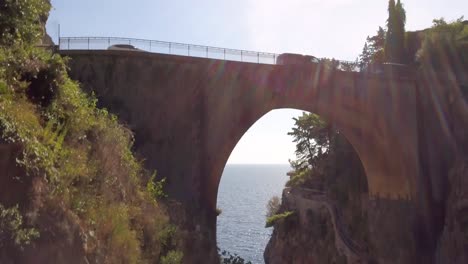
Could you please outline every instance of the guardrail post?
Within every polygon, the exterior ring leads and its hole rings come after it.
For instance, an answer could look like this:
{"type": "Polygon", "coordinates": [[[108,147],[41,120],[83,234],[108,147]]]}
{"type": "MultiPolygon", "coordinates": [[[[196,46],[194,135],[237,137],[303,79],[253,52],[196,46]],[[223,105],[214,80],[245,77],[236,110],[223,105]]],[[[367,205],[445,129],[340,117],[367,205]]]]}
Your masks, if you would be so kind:
{"type": "Polygon", "coordinates": [[[241,49],[241,63],[243,60],[243,51],[241,49]]]}
{"type": "Polygon", "coordinates": [[[223,49],[224,53],[224,60],[226,60],[226,49],[225,48],[223,49]]]}
{"type": "Polygon", "coordinates": [[[87,39],[88,43],[88,51],[90,48],[90,38],[87,39]]]}
{"type": "Polygon", "coordinates": [[[257,63],[259,63],[259,53],[257,53],[257,63]]]}
{"type": "Polygon", "coordinates": [[[208,58],[208,47],[206,47],[206,58],[208,58]]]}
{"type": "Polygon", "coordinates": [[[276,54],[273,54],[273,64],[276,64],[276,54]]]}
{"type": "Polygon", "coordinates": [[[68,37],[68,51],[70,48],[70,39],[68,37]]]}
{"type": "Polygon", "coordinates": [[[110,47],[110,38],[108,38],[108,47],[110,47]]]}

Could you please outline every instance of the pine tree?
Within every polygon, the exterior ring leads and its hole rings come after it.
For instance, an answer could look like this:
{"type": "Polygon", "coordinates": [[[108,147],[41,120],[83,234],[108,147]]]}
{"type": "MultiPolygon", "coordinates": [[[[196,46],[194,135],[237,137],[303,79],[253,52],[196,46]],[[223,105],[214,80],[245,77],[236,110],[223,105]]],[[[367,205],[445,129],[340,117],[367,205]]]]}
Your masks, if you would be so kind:
{"type": "Polygon", "coordinates": [[[384,61],[384,55],[385,35],[385,30],[381,27],[379,27],[379,28],[376,35],[372,37],[368,38],[367,42],[368,41],[372,56],[372,62],[375,63],[383,63],[384,61]]]}
{"type": "Polygon", "coordinates": [[[363,70],[369,65],[373,63],[384,63],[384,56],[385,34],[385,30],[380,26],[376,35],[371,37],[368,36],[367,38],[361,54],[359,56],[358,61],[358,65],[361,70],[363,70]]]}
{"type": "MultiPolygon", "coordinates": [[[[363,48],[362,52],[359,56],[359,63],[358,65],[361,70],[365,69],[366,66],[370,63],[371,59],[371,55],[366,40],[366,42],[363,48]]],[[[370,37],[366,38],[369,39],[369,38],[370,37]]]]}

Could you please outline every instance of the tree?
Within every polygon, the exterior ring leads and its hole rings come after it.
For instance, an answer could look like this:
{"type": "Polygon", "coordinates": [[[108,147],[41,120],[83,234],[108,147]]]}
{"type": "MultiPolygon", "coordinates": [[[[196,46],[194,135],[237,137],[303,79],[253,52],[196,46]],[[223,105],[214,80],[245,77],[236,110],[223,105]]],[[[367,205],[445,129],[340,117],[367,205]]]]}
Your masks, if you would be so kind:
{"type": "Polygon", "coordinates": [[[395,1],[393,0],[389,0],[388,9],[387,30],[385,45],[384,51],[385,53],[385,58],[387,61],[391,61],[394,59],[395,55],[395,39],[396,41],[395,34],[395,27],[396,21],[395,23],[396,18],[395,13],[395,1]]]}
{"type": "Polygon", "coordinates": [[[366,66],[370,64],[371,60],[371,52],[368,46],[368,43],[369,37],[367,37],[367,41],[365,43],[362,51],[358,58],[359,62],[359,67],[361,70],[365,69],[366,66]]]}
{"type": "Polygon", "coordinates": [[[359,56],[358,61],[358,65],[362,72],[365,68],[369,65],[373,63],[384,63],[384,54],[385,36],[386,32],[381,26],[377,31],[376,35],[367,38],[362,52],[359,56]]]}
{"type": "Polygon", "coordinates": [[[462,71],[468,67],[468,25],[463,16],[452,22],[448,23],[443,18],[439,19],[434,19],[432,28],[426,32],[421,47],[417,52],[416,59],[420,64],[432,67],[438,71],[447,70],[452,70],[453,72],[462,71]]]}
{"type": "Polygon", "coordinates": [[[293,136],[293,140],[296,144],[296,150],[295,152],[297,159],[292,165],[298,169],[302,168],[313,167],[322,159],[327,155],[329,147],[329,136],[328,138],[329,131],[327,123],[321,119],[317,114],[309,114],[304,112],[302,115],[297,118],[293,118],[295,122],[295,126],[293,127],[291,132],[287,134],[293,136]]]}
{"type": "Polygon", "coordinates": [[[405,54],[405,32],[406,16],[406,12],[403,7],[403,4],[399,1],[401,0],[397,0],[397,2],[395,8],[395,14],[396,18],[395,23],[395,38],[396,38],[395,42],[396,48],[395,47],[396,53],[395,58],[397,62],[401,63],[405,63],[405,54]]]}
{"type": "Polygon", "coordinates": [[[356,71],[358,69],[359,63],[357,59],[355,61],[351,62],[344,61],[340,61],[340,64],[339,69],[343,71],[356,71]]]}
{"type": "Polygon", "coordinates": [[[370,51],[372,55],[372,62],[377,63],[383,63],[384,61],[384,56],[385,36],[386,32],[385,31],[382,27],[379,27],[378,31],[377,29],[377,34],[367,39],[370,44],[370,51]]]}
{"type": "Polygon", "coordinates": [[[266,217],[268,218],[278,213],[281,205],[281,201],[279,197],[275,195],[271,198],[270,199],[267,204],[267,210],[266,217]]]}
{"type": "Polygon", "coordinates": [[[387,20],[387,31],[384,50],[385,54],[385,60],[388,62],[403,63],[405,55],[405,33],[406,13],[403,7],[403,4],[398,0],[396,4],[394,0],[389,0],[388,10],[389,16],[387,20]]]}
{"type": "MultiPolygon", "coordinates": [[[[352,237],[359,238],[360,241],[366,241],[367,237],[367,226],[365,221],[367,216],[365,214],[366,209],[361,203],[361,195],[368,192],[367,181],[362,163],[353,147],[344,136],[333,124],[329,124],[314,114],[303,113],[300,117],[294,118],[295,125],[289,135],[292,135],[296,144],[296,160],[290,162],[294,170],[287,174],[291,177],[287,184],[288,187],[298,187],[324,191],[329,198],[334,201],[343,212],[344,223],[353,223],[352,228],[347,227],[352,237]]],[[[274,222],[275,218],[270,218],[268,223],[274,222]]],[[[280,215],[277,217],[283,217],[286,215],[280,215]]]]}
{"type": "Polygon", "coordinates": [[[293,140],[296,144],[296,160],[290,160],[290,164],[294,171],[289,172],[290,179],[287,184],[287,186],[306,186],[314,188],[322,183],[326,174],[325,169],[327,165],[326,161],[330,150],[330,139],[333,132],[330,125],[329,125],[316,114],[308,113],[303,113],[301,117],[293,118],[295,121],[295,125],[288,134],[289,135],[293,136],[293,140]]]}
{"type": "Polygon", "coordinates": [[[321,58],[319,61],[320,64],[324,66],[325,69],[334,70],[335,70],[339,69],[340,63],[340,61],[333,59],[335,58],[328,59],[330,58],[321,58]]]}

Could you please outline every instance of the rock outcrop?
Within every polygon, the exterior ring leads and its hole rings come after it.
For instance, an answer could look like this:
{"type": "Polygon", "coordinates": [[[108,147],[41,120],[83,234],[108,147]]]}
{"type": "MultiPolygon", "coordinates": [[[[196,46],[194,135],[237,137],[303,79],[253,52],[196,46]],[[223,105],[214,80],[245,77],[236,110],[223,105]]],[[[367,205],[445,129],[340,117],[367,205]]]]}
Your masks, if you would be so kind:
{"type": "Polygon", "coordinates": [[[460,90],[450,90],[449,98],[451,98],[451,104],[450,115],[453,122],[449,125],[452,129],[452,135],[457,147],[457,152],[456,157],[448,174],[449,188],[448,196],[446,204],[444,228],[438,244],[436,255],[436,263],[468,263],[468,132],[468,105],[467,100],[468,74],[456,77],[464,81],[464,89],[465,94],[460,90]]]}
{"type": "Polygon", "coordinates": [[[367,258],[365,249],[350,238],[345,229],[338,209],[334,203],[328,199],[325,193],[319,191],[301,188],[286,188],[283,192],[281,211],[293,211],[296,213],[291,217],[281,220],[277,222],[271,238],[266,248],[264,255],[265,263],[275,264],[284,263],[361,263],[366,262],[367,258]]]}
{"type": "Polygon", "coordinates": [[[451,187],[451,191],[447,203],[446,219],[443,232],[439,242],[436,257],[436,263],[468,263],[468,156],[457,160],[449,175],[451,187]]]}

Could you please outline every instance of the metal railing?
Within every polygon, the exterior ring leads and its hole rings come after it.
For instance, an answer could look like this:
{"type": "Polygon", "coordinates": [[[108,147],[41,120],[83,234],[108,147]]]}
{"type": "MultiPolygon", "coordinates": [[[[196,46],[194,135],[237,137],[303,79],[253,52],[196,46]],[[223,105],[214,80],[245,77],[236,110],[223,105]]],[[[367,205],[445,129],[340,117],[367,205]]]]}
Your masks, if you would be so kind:
{"type": "MultiPolygon", "coordinates": [[[[114,45],[130,45],[139,50],[155,53],[186,56],[204,58],[255,63],[266,64],[277,64],[277,59],[280,54],[234,49],[207,46],[152,40],[114,37],[60,37],[58,46],[59,50],[105,50],[114,45]]],[[[323,63],[329,67],[345,71],[356,71],[358,68],[355,62],[331,59],[318,59],[319,63],[323,63]]]]}
{"type": "Polygon", "coordinates": [[[59,50],[105,50],[114,45],[130,45],[140,50],[149,52],[176,55],[204,58],[246,62],[268,64],[276,64],[277,54],[272,53],[251,51],[216,47],[162,41],[126,38],[108,37],[59,37],[59,50]]]}

